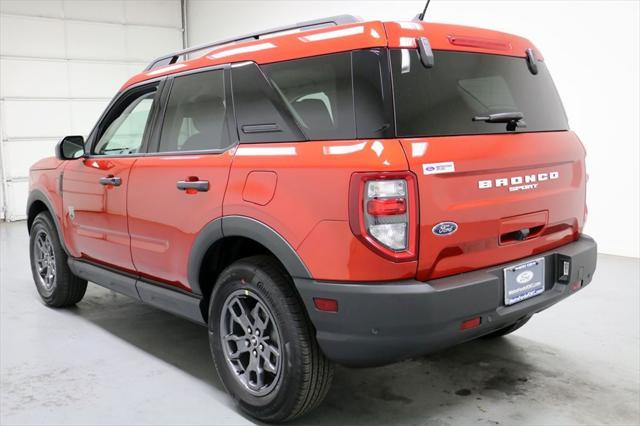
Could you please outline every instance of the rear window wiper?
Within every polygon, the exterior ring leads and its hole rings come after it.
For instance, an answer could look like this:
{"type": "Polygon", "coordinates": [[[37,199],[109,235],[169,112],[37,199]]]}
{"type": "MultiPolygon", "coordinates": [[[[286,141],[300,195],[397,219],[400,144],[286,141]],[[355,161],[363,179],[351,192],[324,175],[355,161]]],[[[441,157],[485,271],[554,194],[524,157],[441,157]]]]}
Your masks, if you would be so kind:
{"type": "Polygon", "coordinates": [[[483,121],[489,123],[507,123],[507,131],[515,131],[517,127],[526,127],[526,123],[523,121],[524,115],[520,112],[506,112],[502,113],[498,113],[490,114],[486,116],[477,116],[473,117],[472,121],[483,121]]]}

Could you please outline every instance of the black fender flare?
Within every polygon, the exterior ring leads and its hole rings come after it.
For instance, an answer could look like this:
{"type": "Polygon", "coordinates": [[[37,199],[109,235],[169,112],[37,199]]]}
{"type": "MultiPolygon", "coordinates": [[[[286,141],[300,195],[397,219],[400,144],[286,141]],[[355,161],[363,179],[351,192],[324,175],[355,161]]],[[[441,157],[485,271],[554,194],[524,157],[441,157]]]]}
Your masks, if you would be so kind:
{"type": "Polygon", "coordinates": [[[277,231],[265,224],[252,218],[243,216],[223,216],[208,223],[198,234],[190,251],[188,261],[188,281],[194,293],[202,294],[199,281],[199,275],[201,266],[207,251],[214,243],[226,237],[236,236],[251,239],[259,243],[271,251],[284,266],[289,274],[294,278],[311,278],[309,271],[293,248],[277,231]]]}
{"type": "Polygon", "coordinates": [[[27,218],[27,230],[30,234],[29,212],[32,206],[36,201],[40,201],[45,205],[48,210],[53,221],[57,232],[59,241],[65,252],[70,257],[69,249],[68,251],[64,238],[59,220],[53,205],[45,193],[37,189],[33,189],[28,196],[26,212],[27,218]]]}

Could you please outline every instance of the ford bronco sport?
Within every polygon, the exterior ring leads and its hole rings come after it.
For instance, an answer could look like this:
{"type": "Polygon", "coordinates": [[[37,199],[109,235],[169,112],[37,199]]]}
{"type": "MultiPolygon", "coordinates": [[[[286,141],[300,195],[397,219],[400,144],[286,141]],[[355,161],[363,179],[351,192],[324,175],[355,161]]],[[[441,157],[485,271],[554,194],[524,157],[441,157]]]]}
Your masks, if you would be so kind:
{"type": "Polygon", "coordinates": [[[334,363],[352,366],[383,365],[483,336],[502,336],[520,327],[533,316],[589,284],[596,266],[596,243],[582,232],[585,219],[585,149],[570,127],[541,52],[526,39],[490,30],[419,22],[363,22],[347,15],[267,31],[173,53],[156,60],[122,87],[85,141],[81,136],[67,136],[56,147],[56,158],[42,159],[31,168],[28,206],[31,264],[36,287],[46,305],[63,308],[81,301],[89,281],[207,326],[213,360],[227,390],[249,414],[265,421],[282,421],[296,417],[319,405],[330,387],[334,363]]]}

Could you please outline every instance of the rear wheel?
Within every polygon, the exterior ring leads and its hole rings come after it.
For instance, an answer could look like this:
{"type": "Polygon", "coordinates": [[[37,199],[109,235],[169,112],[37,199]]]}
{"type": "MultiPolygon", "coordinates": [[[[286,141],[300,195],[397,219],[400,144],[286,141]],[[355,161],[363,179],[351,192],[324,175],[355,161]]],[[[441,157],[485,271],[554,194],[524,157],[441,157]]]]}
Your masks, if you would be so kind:
{"type": "Polygon", "coordinates": [[[497,330],[482,337],[488,339],[492,338],[496,338],[505,336],[517,330],[526,324],[532,317],[526,317],[518,321],[503,328],[497,330]]]}
{"type": "Polygon", "coordinates": [[[255,256],[235,262],[221,273],[215,285],[209,308],[209,328],[210,346],[217,371],[229,393],[248,414],[261,420],[271,422],[281,422],[298,417],[320,404],[329,389],[333,374],[333,366],[320,351],[311,326],[292,286],[291,278],[273,258],[266,256],[255,256]]]}
{"type": "Polygon", "coordinates": [[[87,282],[75,276],[71,271],[67,263],[67,256],[59,240],[55,226],[48,212],[41,212],[35,217],[30,230],[30,259],[33,278],[38,292],[46,305],[53,307],[64,307],[74,305],[82,299],[86,290],[87,282]]]}

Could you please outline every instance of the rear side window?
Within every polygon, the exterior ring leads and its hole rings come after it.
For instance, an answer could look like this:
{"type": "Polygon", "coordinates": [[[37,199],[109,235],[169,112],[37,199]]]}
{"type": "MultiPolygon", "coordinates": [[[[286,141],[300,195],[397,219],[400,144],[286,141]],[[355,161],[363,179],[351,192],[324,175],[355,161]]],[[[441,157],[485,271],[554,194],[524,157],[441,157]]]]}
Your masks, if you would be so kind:
{"type": "Polygon", "coordinates": [[[223,70],[214,70],[174,78],[166,109],[160,141],[159,152],[219,150],[230,146],[230,141],[226,117],[227,111],[225,99],[224,78],[223,70]]]}
{"type": "Polygon", "coordinates": [[[247,143],[258,142],[300,141],[305,139],[289,113],[285,104],[274,88],[255,63],[244,63],[232,67],[232,77],[233,97],[235,108],[239,141],[247,143]]]}
{"type": "Polygon", "coordinates": [[[342,139],[352,139],[356,136],[351,65],[351,52],[341,53],[276,63],[262,66],[264,72],[279,95],[283,100],[288,110],[308,139],[313,140],[342,139]]]}
{"type": "Polygon", "coordinates": [[[391,50],[391,58],[395,97],[397,135],[405,137],[508,133],[505,123],[489,123],[482,121],[473,121],[474,117],[487,116],[494,113],[519,112],[523,114],[526,127],[518,127],[515,132],[559,131],[569,129],[562,104],[544,62],[538,62],[539,73],[535,76],[528,70],[526,59],[505,56],[459,52],[435,51],[435,64],[433,68],[426,68],[422,65],[417,50],[391,50]]]}
{"type": "Polygon", "coordinates": [[[358,138],[385,138],[394,137],[394,125],[391,80],[389,70],[387,49],[356,50],[352,54],[352,58],[354,82],[354,105],[358,138]]]}

